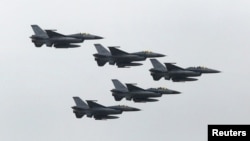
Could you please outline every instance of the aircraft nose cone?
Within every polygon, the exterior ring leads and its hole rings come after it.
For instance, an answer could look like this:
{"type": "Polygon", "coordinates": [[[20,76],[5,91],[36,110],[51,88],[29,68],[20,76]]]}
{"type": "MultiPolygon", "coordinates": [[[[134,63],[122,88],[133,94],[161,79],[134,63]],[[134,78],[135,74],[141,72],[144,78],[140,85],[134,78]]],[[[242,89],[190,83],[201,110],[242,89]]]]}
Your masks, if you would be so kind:
{"type": "Polygon", "coordinates": [[[212,72],[217,73],[221,73],[221,71],[215,70],[212,72]]]}
{"type": "Polygon", "coordinates": [[[162,54],[158,54],[158,57],[165,57],[167,55],[162,54]]]}
{"type": "Polygon", "coordinates": [[[165,57],[166,55],[158,53],[154,53],[156,54],[153,56],[158,57],[165,57]]]}
{"type": "Polygon", "coordinates": [[[103,39],[103,37],[99,36],[95,36],[95,39],[103,39]]]}
{"type": "Polygon", "coordinates": [[[160,57],[165,57],[166,55],[158,53],[152,53],[147,56],[147,57],[151,58],[160,57]]]}
{"type": "Polygon", "coordinates": [[[132,111],[141,111],[141,109],[136,108],[132,108],[132,111]]]}
{"type": "Polygon", "coordinates": [[[220,73],[222,71],[211,69],[210,70],[209,68],[208,73],[220,73]]]}
{"type": "Polygon", "coordinates": [[[181,92],[177,91],[173,91],[173,94],[181,94],[181,92]]]}

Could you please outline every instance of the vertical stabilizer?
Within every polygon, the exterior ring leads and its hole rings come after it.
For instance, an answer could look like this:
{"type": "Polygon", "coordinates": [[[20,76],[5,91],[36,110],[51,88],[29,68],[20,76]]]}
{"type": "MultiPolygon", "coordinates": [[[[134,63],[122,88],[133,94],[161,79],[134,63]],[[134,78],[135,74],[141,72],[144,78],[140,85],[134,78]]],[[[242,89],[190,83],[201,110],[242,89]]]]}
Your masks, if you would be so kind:
{"type": "Polygon", "coordinates": [[[32,28],[36,36],[38,36],[44,38],[49,38],[46,32],[43,30],[37,25],[31,25],[32,28]]]}
{"type": "Polygon", "coordinates": [[[115,87],[115,89],[123,92],[128,92],[128,90],[120,81],[116,79],[112,79],[112,81],[115,87]]]}
{"type": "Polygon", "coordinates": [[[95,47],[98,53],[98,54],[102,55],[111,56],[111,53],[105,48],[100,44],[94,44],[95,47]]]}
{"type": "Polygon", "coordinates": [[[157,59],[150,59],[151,62],[155,70],[166,71],[168,70],[166,69],[168,68],[164,67],[164,65],[160,63],[157,59]]]}
{"type": "Polygon", "coordinates": [[[74,100],[76,104],[76,106],[82,108],[87,109],[90,107],[79,97],[73,97],[74,100]]]}

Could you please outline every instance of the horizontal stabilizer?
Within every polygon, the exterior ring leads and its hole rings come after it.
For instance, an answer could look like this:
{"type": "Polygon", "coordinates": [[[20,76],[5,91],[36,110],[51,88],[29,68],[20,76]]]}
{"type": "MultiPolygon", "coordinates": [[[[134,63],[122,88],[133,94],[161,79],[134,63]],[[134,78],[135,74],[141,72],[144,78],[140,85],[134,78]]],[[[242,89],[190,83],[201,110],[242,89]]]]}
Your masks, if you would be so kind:
{"type": "Polygon", "coordinates": [[[120,101],[124,98],[122,96],[114,96],[115,101],[120,101]]]}
{"type": "Polygon", "coordinates": [[[75,113],[76,118],[81,118],[85,115],[84,114],[75,113]]]}
{"type": "Polygon", "coordinates": [[[100,66],[104,66],[108,61],[100,59],[96,59],[96,61],[99,67],[100,66]]]}
{"type": "Polygon", "coordinates": [[[160,80],[163,76],[162,75],[152,74],[151,75],[155,81],[156,81],[160,80]]]}

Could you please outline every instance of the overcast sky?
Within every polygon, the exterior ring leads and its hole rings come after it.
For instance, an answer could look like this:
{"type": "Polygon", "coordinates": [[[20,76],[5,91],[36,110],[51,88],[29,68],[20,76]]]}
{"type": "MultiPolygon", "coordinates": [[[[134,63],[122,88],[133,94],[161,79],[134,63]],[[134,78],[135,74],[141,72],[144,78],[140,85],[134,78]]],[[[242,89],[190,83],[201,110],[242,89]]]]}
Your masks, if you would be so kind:
{"type": "Polygon", "coordinates": [[[250,64],[249,58],[250,48],[250,4],[249,0],[146,0],[142,1],[136,0],[119,1],[115,0],[55,0],[51,1],[39,0],[1,0],[0,9],[1,24],[0,29],[1,33],[0,70],[0,140],[5,141],[74,141],[85,140],[98,141],[102,140],[113,141],[143,140],[174,141],[188,140],[193,141],[207,141],[207,124],[249,124],[250,114],[249,108],[250,64]],[[148,59],[143,64],[145,65],[126,69],[119,69],[115,66],[98,67],[92,54],[96,53],[93,43],[100,43],[106,46],[120,46],[122,50],[129,52],[148,50],[165,54],[168,56],[158,59],[162,62],[176,62],[180,67],[199,66],[199,65],[223,71],[219,74],[206,74],[201,76],[197,82],[175,83],[167,80],[153,81],[148,70],[153,67],[148,59]],[[32,43],[29,37],[33,34],[30,24],[37,24],[46,29],[57,29],[59,33],[67,34],[85,32],[105,37],[105,39],[92,41],[85,41],[80,48],[66,49],[58,49],[46,47],[36,48],[32,43]],[[179,95],[165,96],[160,98],[158,102],[148,103],[135,103],[123,100],[119,102],[114,101],[110,91],[114,87],[110,79],[118,79],[124,83],[137,83],[139,87],[145,88],[154,87],[165,87],[183,92],[179,95]],[[94,99],[105,106],[123,104],[143,109],[139,112],[130,112],[119,115],[119,119],[103,121],[99,121],[89,118],[76,119],[70,107],[75,105],[72,96],[78,96],[84,99],[94,99]]]}

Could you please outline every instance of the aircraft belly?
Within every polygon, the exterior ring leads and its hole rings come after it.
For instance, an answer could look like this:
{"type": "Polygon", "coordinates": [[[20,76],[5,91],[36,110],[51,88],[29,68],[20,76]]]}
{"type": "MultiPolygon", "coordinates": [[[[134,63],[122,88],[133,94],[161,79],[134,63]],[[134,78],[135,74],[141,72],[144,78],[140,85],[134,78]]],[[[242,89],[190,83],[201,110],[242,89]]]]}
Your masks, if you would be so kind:
{"type": "Polygon", "coordinates": [[[145,60],[145,58],[136,56],[118,56],[114,57],[115,61],[122,62],[128,62],[137,61],[141,61],[145,60]]]}
{"type": "Polygon", "coordinates": [[[200,76],[202,74],[197,72],[183,71],[176,71],[174,72],[169,72],[169,75],[172,77],[188,77],[192,76],[192,77],[196,76],[200,76]]]}
{"type": "Polygon", "coordinates": [[[144,98],[155,97],[159,97],[162,95],[159,93],[134,93],[133,96],[135,98],[144,98]]]}
{"type": "Polygon", "coordinates": [[[121,114],[122,111],[112,109],[108,109],[102,108],[104,109],[97,109],[94,111],[94,115],[103,115],[116,114],[121,114]]]}
{"type": "Polygon", "coordinates": [[[65,37],[63,38],[53,38],[50,40],[54,43],[61,44],[68,43],[66,44],[71,43],[80,43],[83,41],[80,39],[65,37]]]}

